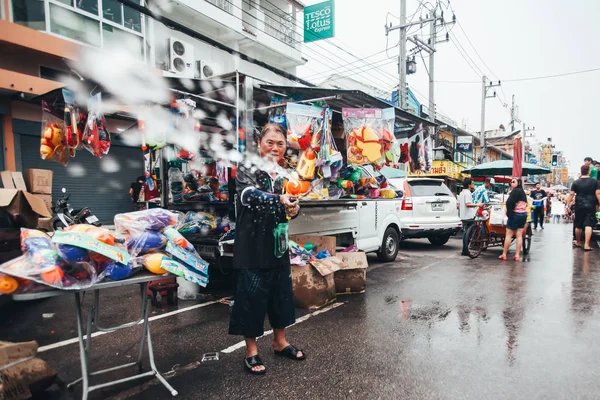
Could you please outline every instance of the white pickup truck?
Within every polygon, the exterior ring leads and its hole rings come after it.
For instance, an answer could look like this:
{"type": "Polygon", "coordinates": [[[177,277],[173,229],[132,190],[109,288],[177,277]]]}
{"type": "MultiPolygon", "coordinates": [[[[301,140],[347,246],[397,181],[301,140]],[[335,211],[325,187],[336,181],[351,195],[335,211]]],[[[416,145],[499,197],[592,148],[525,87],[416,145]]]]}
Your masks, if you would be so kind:
{"type": "Polygon", "coordinates": [[[301,201],[301,211],[297,218],[290,222],[290,235],[320,235],[335,236],[337,240],[337,245],[346,247],[354,244],[361,250],[367,252],[377,252],[379,260],[389,262],[395,260],[397,255],[401,238],[400,223],[400,209],[403,202],[399,199],[358,200],[350,199],[342,199],[340,200],[318,201],[301,201]]]}

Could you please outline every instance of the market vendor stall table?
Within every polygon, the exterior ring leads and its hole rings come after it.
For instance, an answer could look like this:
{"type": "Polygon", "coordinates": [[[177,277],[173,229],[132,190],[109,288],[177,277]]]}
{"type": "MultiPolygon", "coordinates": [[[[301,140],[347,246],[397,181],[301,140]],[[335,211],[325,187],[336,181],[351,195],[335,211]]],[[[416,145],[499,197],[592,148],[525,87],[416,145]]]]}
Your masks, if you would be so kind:
{"type": "Polygon", "coordinates": [[[81,381],[83,384],[82,399],[87,399],[89,392],[148,376],[155,376],[170,392],[173,397],[179,393],[163,378],[156,368],[150,332],[148,316],[150,308],[147,293],[148,282],[173,276],[168,274],[164,275],[158,275],[145,272],[124,280],[118,281],[101,282],[85,289],[68,291],[64,290],[53,290],[35,293],[15,294],[11,297],[16,301],[24,301],[59,296],[73,293],[75,300],[78,336],[79,342],[82,377],[68,385],[69,390],[81,381]],[[109,332],[132,327],[141,324],[143,327],[140,342],[139,356],[137,361],[94,372],[90,372],[90,363],[92,328],[95,327],[98,331],[109,332]],[[140,284],[141,314],[138,320],[113,327],[102,327],[98,321],[100,302],[100,290],[126,286],[140,284]],[[138,374],[92,386],[89,383],[89,377],[138,365],[138,374]],[[94,291],[94,300],[90,305],[88,309],[86,326],[84,327],[82,312],[81,294],[90,291],[94,291]],[[151,371],[142,372],[142,360],[145,341],[147,344],[151,371]],[[84,328],[86,333],[84,342],[84,328]]]}

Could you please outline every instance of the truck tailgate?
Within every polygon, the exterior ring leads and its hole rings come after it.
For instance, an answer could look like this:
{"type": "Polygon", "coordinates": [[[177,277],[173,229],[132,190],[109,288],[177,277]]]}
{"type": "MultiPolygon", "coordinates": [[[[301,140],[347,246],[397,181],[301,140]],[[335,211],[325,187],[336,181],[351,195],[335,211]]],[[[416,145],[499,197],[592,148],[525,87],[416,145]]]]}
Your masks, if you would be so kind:
{"type": "Polygon", "coordinates": [[[306,234],[331,235],[349,232],[356,233],[358,230],[358,210],[356,201],[313,201],[300,201],[301,210],[297,218],[290,221],[289,234],[293,235],[306,234]]]}

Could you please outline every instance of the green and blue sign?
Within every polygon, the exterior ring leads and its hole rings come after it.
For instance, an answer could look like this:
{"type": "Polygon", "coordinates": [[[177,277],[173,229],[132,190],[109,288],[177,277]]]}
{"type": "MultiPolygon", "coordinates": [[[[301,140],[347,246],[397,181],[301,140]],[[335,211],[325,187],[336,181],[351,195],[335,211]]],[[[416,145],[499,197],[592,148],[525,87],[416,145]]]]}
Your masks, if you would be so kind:
{"type": "Polygon", "coordinates": [[[304,7],[304,42],[306,43],[334,37],[334,0],[329,0],[324,2],[309,6],[304,7]]]}

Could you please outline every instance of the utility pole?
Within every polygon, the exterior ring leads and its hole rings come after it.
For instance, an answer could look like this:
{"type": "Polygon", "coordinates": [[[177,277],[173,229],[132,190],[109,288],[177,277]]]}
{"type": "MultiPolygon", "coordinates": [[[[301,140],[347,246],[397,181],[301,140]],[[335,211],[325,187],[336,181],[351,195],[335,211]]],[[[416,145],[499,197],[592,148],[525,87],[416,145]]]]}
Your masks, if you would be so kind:
{"type": "Polygon", "coordinates": [[[512,97],[511,116],[511,132],[515,131],[514,130],[515,116],[515,96],[513,93],[512,97]]]}
{"type": "Polygon", "coordinates": [[[398,60],[399,76],[398,99],[399,108],[406,109],[406,95],[405,90],[407,85],[406,84],[406,36],[407,28],[405,27],[406,23],[406,0],[400,0],[400,16],[399,29],[400,33],[399,50],[398,60]]]}
{"type": "Polygon", "coordinates": [[[485,134],[485,102],[487,98],[491,98],[496,97],[496,91],[490,96],[487,95],[487,91],[493,87],[497,87],[501,85],[500,80],[496,85],[491,82],[486,86],[487,76],[482,76],[482,88],[481,111],[481,124],[480,141],[481,145],[480,152],[481,153],[479,158],[481,163],[485,162],[486,155],[485,134]]]}
{"type": "Polygon", "coordinates": [[[429,59],[429,94],[428,98],[429,102],[429,108],[428,108],[430,120],[435,123],[435,113],[434,90],[434,57],[436,49],[436,18],[437,4],[436,7],[433,11],[432,16],[433,20],[430,24],[430,43],[431,51],[429,59]]]}
{"type": "MultiPolygon", "coordinates": [[[[428,16],[424,19],[419,18],[419,20],[411,23],[406,23],[406,0],[400,0],[400,22],[398,26],[385,25],[386,37],[392,30],[400,29],[400,36],[398,62],[399,78],[399,89],[398,93],[399,99],[399,108],[406,109],[406,91],[407,83],[406,79],[407,71],[407,63],[406,40],[410,41],[417,46],[418,51],[426,51],[430,54],[429,67],[429,73],[430,77],[429,84],[429,115],[431,120],[435,121],[434,82],[434,62],[435,44],[442,42],[437,40],[436,36],[437,32],[437,27],[436,23],[438,19],[442,21],[441,25],[447,25],[443,18],[443,12],[441,17],[436,17],[437,5],[433,12],[432,16],[428,16]],[[411,37],[407,37],[407,29],[413,26],[420,25],[422,29],[424,23],[431,23],[430,30],[431,36],[427,44],[417,36],[411,37]]],[[[449,41],[448,33],[443,41],[449,41]]],[[[410,73],[414,73],[417,69],[411,69],[410,73]]],[[[454,14],[452,24],[456,22],[454,14]]]]}

